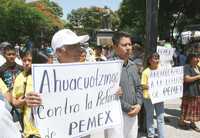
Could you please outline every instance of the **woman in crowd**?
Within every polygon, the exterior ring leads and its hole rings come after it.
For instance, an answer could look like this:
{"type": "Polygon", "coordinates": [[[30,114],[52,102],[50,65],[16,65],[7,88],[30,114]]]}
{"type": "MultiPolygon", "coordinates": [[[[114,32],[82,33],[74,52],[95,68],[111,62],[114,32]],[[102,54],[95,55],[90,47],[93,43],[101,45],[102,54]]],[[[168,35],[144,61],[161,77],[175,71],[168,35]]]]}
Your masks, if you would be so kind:
{"type": "Polygon", "coordinates": [[[153,126],[153,121],[154,109],[155,107],[155,109],[157,120],[158,134],[158,138],[164,138],[164,103],[162,102],[154,104],[153,105],[149,96],[148,87],[148,81],[151,70],[155,70],[158,69],[159,65],[159,54],[157,53],[151,53],[147,60],[147,65],[148,65],[146,69],[142,72],[142,77],[141,82],[143,89],[144,104],[146,115],[147,132],[148,138],[155,138],[157,135],[155,134],[155,130],[153,126]]]}
{"type": "Polygon", "coordinates": [[[196,126],[195,122],[200,121],[200,80],[200,68],[198,65],[199,60],[199,56],[198,53],[193,52],[188,55],[187,63],[184,67],[184,89],[182,101],[181,110],[181,114],[179,124],[180,127],[184,129],[189,129],[191,128],[198,132],[200,132],[200,129],[196,126]],[[187,121],[191,122],[189,123],[185,122],[187,121]]]}
{"type": "Polygon", "coordinates": [[[38,129],[34,126],[34,125],[31,109],[30,107],[34,107],[33,106],[38,103],[33,103],[31,106],[30,102],[28,105],[27,102],[29,99],[26,98],[31,96],[26,96],[33,91],[32,82],[31,68],[32,62],[32,50],[28,50],[28,49],[21,52],[20,55],[22,59],[24,71],[19,74],[16,78],[13,89],[13,102],[14,106],[18,107],[22,110],[23,116],[24,138],[38,138],[40,137],[38,129]]]}

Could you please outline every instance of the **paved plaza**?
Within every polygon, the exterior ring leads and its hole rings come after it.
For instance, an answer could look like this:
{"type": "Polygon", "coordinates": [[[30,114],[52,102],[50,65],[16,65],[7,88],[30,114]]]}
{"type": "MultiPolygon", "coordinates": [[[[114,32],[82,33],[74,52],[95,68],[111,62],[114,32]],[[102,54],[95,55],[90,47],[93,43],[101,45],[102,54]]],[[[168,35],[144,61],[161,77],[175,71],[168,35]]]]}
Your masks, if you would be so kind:
{"type": "MultiPolygon", "coordinates": [[[[169,121],[165,124],[166,134],[166,138],[200,138],[200,133],[197,132],[191,129],[192,130],[183,130],[179,128],[178,123],[178,119],[180,114],[180,110],[181,100],[179,99],[175,99],[177,100],[173,100],[165,102],[165,115],[169,121]]],[[[138,138],[145,138],[145,134],[142,134],[140,133],[141,136],[138,136],[138,138]]],[[[197,124],[200,128],[200,122],[199,122],[197,124]]],[[[156,125],[156,122],[155,123],[156,125]]]]}

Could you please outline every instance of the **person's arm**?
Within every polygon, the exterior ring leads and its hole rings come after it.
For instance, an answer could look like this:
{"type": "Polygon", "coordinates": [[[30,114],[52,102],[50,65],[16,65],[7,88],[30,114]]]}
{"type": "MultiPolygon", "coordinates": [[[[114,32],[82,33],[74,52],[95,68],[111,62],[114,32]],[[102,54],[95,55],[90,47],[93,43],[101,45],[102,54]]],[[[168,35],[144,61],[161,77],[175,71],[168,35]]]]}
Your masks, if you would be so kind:
{"type": "Polygon", "coordinates": [[[142,72],[141,79],[141,85],[143,93],[144,95],[146,91],[147,92],[149,88],[148,83],[148,69],[146,69],[142,72]]]}
{"type": "Polygon", "coordinates": [[[131,110],[131,106],[133,106],[128,102],[127,101],[129,97],[133,97],[132,96],[131,94],[127,95],[129,93],[126,93],[126,88],[122,86],[124,85],[120,79],[120,85],[122,90],[124,94],[125,95],[123,95],[119,97],[120,99],[121,105],[121,109],[122,107],[123,112],[127,113],[131,110]]]}
{"type": "Polygon", "coordinates": [[[20,88],[22,88],[21,85],[22,81],[20,77],[21,76],[17,76],[14,82],[13,88],[12,91],[12,104],[16,107],[20,107],[20,108],[24,106],[26,104],[25,101],[24,96],[22,91],[24,90],[20,88]]]}
{"type": "Polygon", "coordinates": [[[190,66],[186,65],[185,67],[184,65],[184,82],[187,83],[191,83],[197,80],[200,80],[200,75],[191,76],[191,73],[192,71],[190,66]]]}
{"type": "Polygon", "coordinates": [[[135,91],[137,103],[136,105],[132,105],[131,108],[131,109],[128,113],[129,116],[131,117],[136,116],[139,112],[141,108],[143,101],[142,86],[140,80],[138,72],[137,74],[137,69],[135,69],[133,73],[135,84],[135,91]]]}
{"type": "Polygon", "coordinates": [[[141,107],[143,103],[143,98],[142,85],[141,84],[139,75],[135,69],[133,73],[134,73],[133,76],[134,74],[135,88],[136,95],[137,105],[138,103],[141,107]]]}
{"type": "Polygon", "coordinates": [[[200,80],[200,75],[193,76],[187,75],[185,75],[184,78],[184,82],[189,83],[193,82],[197,80],[200,80]]]}
{"type": "Polygon", "coordinates": [[[24,96],[20,96],[19,98],[15,98],[15,97],[12,98],[12,102],[15,107],[20,107],[20,108],[24,106],[26,104],[24,96]]]}
{"type": "Polygon", "coordinates": [[[121,105],[123,111],[127,113],[131,111],[131,109],[132,105],[127,102],[125,102],[127,101],[122,98],[124,97],[120,97],[121,105]]]}
{"type": "Polygon", "coordinates": [[[9,103],[12,103],[12,97],[11,90],[8,89],[8,88],[2,79],[0,77],[0,90],[9,103]]]}

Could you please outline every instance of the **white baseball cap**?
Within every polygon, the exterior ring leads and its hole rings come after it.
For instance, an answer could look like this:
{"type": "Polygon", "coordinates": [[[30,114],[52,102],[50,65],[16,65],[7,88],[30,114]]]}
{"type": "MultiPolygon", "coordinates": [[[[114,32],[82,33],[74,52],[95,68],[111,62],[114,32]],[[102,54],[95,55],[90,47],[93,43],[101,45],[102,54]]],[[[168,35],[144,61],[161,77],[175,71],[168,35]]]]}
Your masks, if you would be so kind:
{"type": "Polygon", "coordinates": [[[78,36],[72,31],[69,29],[64,29],[60,30],[54,34],[53,39],[52,37],[51,45],[55,52],[56,49],[61,47],[65,45],[72,45],[80,43],[83,43],[89,40],[89,36],[88,35],[78,36]]]}

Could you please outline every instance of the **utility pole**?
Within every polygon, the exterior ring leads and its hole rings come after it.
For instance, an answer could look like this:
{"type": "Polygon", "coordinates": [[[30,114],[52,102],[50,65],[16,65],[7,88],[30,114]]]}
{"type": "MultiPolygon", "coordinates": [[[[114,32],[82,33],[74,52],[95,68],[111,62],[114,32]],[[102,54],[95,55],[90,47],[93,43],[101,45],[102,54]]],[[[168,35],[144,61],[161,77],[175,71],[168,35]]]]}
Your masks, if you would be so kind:
{"type": "Polygon", "coordinates": [[[157,27],[158,21],[157,23],[158,18],[157,20],[158,12],[158,0],[146,0],[146,44],[145,53],[146,57],[150,52],[156,52],[157,42],[157,27]]]}

